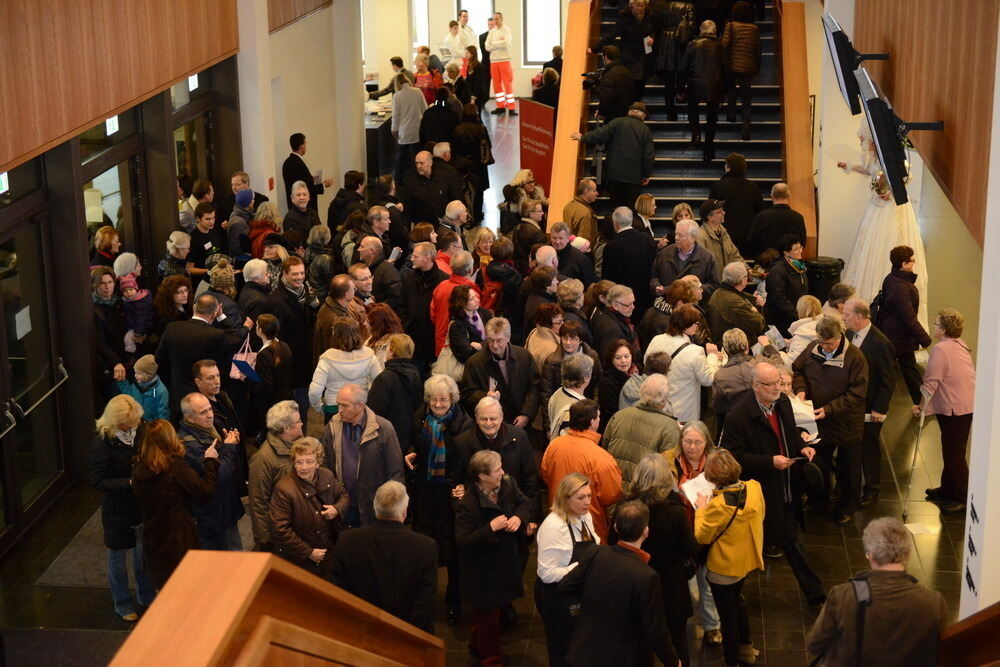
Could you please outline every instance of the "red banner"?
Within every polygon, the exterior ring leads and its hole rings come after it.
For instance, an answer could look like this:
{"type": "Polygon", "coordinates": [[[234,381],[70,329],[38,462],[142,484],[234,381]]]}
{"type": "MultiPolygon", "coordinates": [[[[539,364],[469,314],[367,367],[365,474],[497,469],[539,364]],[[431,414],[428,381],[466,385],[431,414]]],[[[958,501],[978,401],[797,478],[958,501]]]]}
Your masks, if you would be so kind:
{"type": "Polygon", "coordinates": [[[520,163],[522,169],[531,169],[537,182],[548,192],[550,188],[553,156],[555,115],[552,107],[523,98],[518,100],[520,124],[520,163]]]}

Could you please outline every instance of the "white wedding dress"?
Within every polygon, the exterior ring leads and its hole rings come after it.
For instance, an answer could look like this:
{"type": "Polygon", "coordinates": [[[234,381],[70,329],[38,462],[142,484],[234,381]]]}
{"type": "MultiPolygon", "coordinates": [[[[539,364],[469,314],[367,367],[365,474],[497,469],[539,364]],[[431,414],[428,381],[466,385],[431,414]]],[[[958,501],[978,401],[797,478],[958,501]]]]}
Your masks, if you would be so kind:
{"type": "MultiPolygon", "coordinates": [[[[924,248],[913,207],[910,202],[898,207],[892,199],[885,200],[873,191],[860,223],[855,243],[842,278],[844,283],[854,286],[859,297],[870,303],[881,289],[884,278],[890,273],[892,267],[889,257],[891,249],[902,244],[913,248],[915,263],[916,285],[919,295],[918,321],[928,331],[927,302],[927,292],[928,276],[924,248]]],[[[873,180],[881,170],[878,160],[869,154],[861,165],[873,180]]]]}

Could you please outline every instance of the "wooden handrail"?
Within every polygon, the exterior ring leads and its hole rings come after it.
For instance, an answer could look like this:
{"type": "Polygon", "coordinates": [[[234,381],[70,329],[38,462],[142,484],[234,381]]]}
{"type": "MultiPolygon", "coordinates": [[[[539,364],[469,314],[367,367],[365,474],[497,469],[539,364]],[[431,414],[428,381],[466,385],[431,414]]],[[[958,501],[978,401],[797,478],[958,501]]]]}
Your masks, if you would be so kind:
{"type": "Polygon", "coordinates": [[[112,661],[112,667],[175,665],[194,667],[217,665],[258,665],[282,663],[293,654],[310,655],[354,665],[397,664],[442,667],[445,663],[444,641],[269,553],[190,551],[112,661]]]}
{"type": "Polygon", "coordinates": [[[804,3],[799,0],[776,0],[773,7],[775,23],[775,37],[778,41],[779,70],[781,78],[782,140],[783,175],[791,194],[791,206],[803,215],[807,238],[805,254],[809,258],[817,255],[817,223],[815,183],[813,177],[813,150],[807,60],[805,10],[804,3]]]}
{"type": "Polygon", "coordinates": [[[554,141],[552,177],[549,195],[549,222],[561,220],[563,207],[573,199],[577,182],[581,175],[583,153],[580,143],[569,138],[571,133],[582,129],[588,115],[590,101],[588,92],[583,90],[581,75],[589,70],[593,60],[587,52],[594,32],[600,27],[601,0],[570,0],[564,43],[564,51],[559,100],[554,141]]]}
{"type": "Polygon", "coordinates": [[[997,659],[1000,654],[1000,602],[994,604],[948,627],[942,632],[939,656],[939,664],[946,667],[977,667],[981,665],[995,665],[1000,663],[997,659]]]}

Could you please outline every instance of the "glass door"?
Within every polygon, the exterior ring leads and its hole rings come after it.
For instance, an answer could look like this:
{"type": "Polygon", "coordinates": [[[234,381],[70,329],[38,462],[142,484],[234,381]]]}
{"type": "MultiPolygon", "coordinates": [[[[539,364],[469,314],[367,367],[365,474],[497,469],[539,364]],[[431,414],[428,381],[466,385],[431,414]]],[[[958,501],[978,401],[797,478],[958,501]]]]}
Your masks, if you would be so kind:
{"type": "Polygon", "coordinates": [[[4,496],[5,522],[16,520],[37,500],[64,469],[56,394],[67,375],[61,360],[55,355],[52,341],[49,303],[45,271],[47,247],[39,217],[22,222],[0,239],[0,318],[5,324],[0,330],[0,471],[0,483],[4,496]]]}

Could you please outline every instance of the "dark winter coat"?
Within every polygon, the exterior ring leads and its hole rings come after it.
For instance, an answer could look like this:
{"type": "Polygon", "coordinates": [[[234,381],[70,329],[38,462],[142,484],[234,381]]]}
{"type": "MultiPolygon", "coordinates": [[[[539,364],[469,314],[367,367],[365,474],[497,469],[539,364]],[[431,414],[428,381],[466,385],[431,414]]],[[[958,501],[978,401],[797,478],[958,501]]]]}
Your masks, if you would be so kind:
{"type": "Polygon", "coordinates": [[[464,374],[460,383],[462,402],[470,414],[474,414],[475,406],[488,393],[490,377],[496,381],[496,388],[501,394],[501,402],[505,418],[512,421],[520,415],[533,419],[537,412],[539,403],[538,388],[538,377],[535,363],[531,356],[524,348],[509,343],[506,366],[509,383],[505,378],[487,346],[469,358],[465,365],[464,374]]]}
{"type": "Polygon", "coordinates": [[[894,269],[885,278],[882,285],[883,305],[880,323],[882,330],[892,343],[897,354],[904,354],[931,345],[931,339],[917,318],[920,297],[915,284],[916,274],[898,269],[894,269]]]}
{"type": "Polygon", "coordinates": [[[786,235],[794,235],[804,246],[806,242],[806,232],[803,216],[796,211],[792,210],[788,204],[776,204],[759,212],[754,219],[747,236],[747,246],[744,252],[749,257],[756,257],[769,248],[777,248],[779,241],[786,235]]]}
{"type": "Polygon", "coordinates": [[[194,502],[208,502],[215,492],[219,464],[216,459],[207,459],[203,461],[204,477],[198,475],[184,459],[179,457],[172,460],[170,467],[164,472],[154,473],[141,463],[136,465],[132,475],[133,491],[140,509],[143,522],[142,538],[148,574],[155,588],[161,589],[188,550],[200,548],[196,523],[189,506],[194,502]]]}
{"type": "Polygon", "coordinates": [[[635,356],[639,346],[638,332],[629,319],[608,308],[599,307],[594,311],[590,322],[595,341],[594,348],[602,360],[607,358],[608,349],[616,339],[623,339],[631,345],[635,356]]]}
{"type": "Polygon", "coordinates": [[[414,270],[403,275],[401,285],[401,306],[398,312],[405,331],[414,342],[414,359],[424,363],[434,358],[434,347],[435,333],[434,322],[429,318],[430,305],[435,287],[448,278],[448,274],[435,266],[428,271],[414,270]]]}
{"type": "Polygon", "coordinates": [[[235,525],[245,512],[240,494],[244,479],[238,455],[239,444],[226,444],[221,434],[215,428],[205,431],[183,420],[177,428],[177,434],[186,449],[185,459],[198,476],[204,476],[205,472],[203,465],[205,451],[217,440],[218,460],[218,467],[215,492],[208,501],[191,503],[191,510],[196,522],[199,536],[204,538],[213,536],[235,525]]]}
{"type": "MultiPolygon", "coordinates": [[[[476,342],[481,344],[480,350],[484,344],[484,339],[476,327],[464,317],[450,321],[448,331],[448,345],[456,359],[463,364],[478,351],[471,343],[476,342]]],[[[493,316],[489,310],[481,308],[477,311],[479,319],[485,331],[485,325],[493,316]]]]}
{"type": "Polygon", "coordinates": [[[273,314],[280,322],[280,338],[289,344],[292,349],[297,351],[293,356],[293,365],[292,378],[293,388],[307,387],[311,381],[313,373],[313,364],[308,351],[313,349],[314,323],[316,312],[313,308],[299,303],[297,297],[280,283],[269,296],[266,312],[273,314]]]}
{"type": "Polygon", "coordinates": [[[523,324],[524,338],[526,339],[528,334],[536,325],[536,318],[539,307],[547,303],[557,303],[557,296],[544,290],[533,290],[524,294],[524,312],[522,320],[523,324]]]}
{"type": "Polygon", "coordinates": [[[122,305],[124,313],[125,325],[128,330],[132,330],[137,335],[147,335],[153,333],[154,329],[154,316],[153,297],[152,293],[147,290],[146,295],[141,298],[137,298],[131,301],[123,301],[122,305]]]}
{"type": "Polygon", "coordinates": [[[767,298],[764,308],[764,312],[767,322],[776,326],[783,336],[790,338],[788,328],[798,317],[796,306],[799,299],[808,293],[808,278],[805,271],[800,272],[791,265],[787,258],[781,258],[770,267],[766,279],[766,286],[767,298]]]}
{"type": "Polygon", "coordinates": [[[459,121],[454,112],[445,104],[439,104],[435,102],[425,110],[420,122],[419,132],[421,144],[444,142],[450,142],[453,132],[459,121]]]}
{"type": "Polygon", "coordinates": [[[467,473],[469,461],[476,452],[488,448],[500,454],[504,472],[516,482],[519,489],[529,500],[528,520],[540,523],[542,518],[540,500],[540,483],[532,446],[525,430],[505,422],[495,440],[488,440],[476,426],[463,432],[455,438],[455,457],[449,457],[447,474],[450,485],[464,484],[467,491],[475,484],[475,480],[469,479],[467,473]]]}
{"type": "MultiPolygon", "coordinates": [[[[858,348],[862,353],[868,365],[868,387],[866,396],[865,407],[866,412],[874,411],[883,414],[887,414],[895,386],[895,350],[888,338],[872,323],[871,328],[858,348]]],[[[846,333],[853,346],[856,334],[852,330],[846,333]]]]}
{"type": "Polygon", "coordinates": [[[513,244],[513,258],[515,266],[522,275],[527,276],[529,264],[530,251],[533,246],[547,243],[547,238],[544,231],[534,222],[522,218],[511,234],[511,240],[513,244]]]}
{"type": "Polygon", "coordinates": [[[622,389],[630,376],[614,367],[610,366],[604,370],[597,390],[600,412],[600,420],[599,431],[603,433],[609,421],[619,409],[619,400],[622,389]]]}
{"type": "Polygon", "coordinates": [[[722,39],[722,45],[728,50],[731,69],[734,73],[749,74],[757,74],[760,69],[762,52],[761,51],[760,28],[752,23],[730,21],[726,24],[722,39]]]}
{"type": "Polygon", "coordinates": [[[731,328],[738,328],[746,334],[748,341],[755,341],[766,329],[765,320],[752,301],[750,296],[724,283],[713,294],[709,301],[708,308],[710,319],[710,326],[714,341],[717,345],[721,345],[723,334],[731,328]]]}
{"type": "Polygon", "coordinates": [[[123,309],[120,300],[116,300],[114,304],[106,305],[95,302],[93,306],[96,331],[97,354],[100,364],[99,368],[103,380],[112,381],[114,368],[118,363],[125,365],[129,357],[125,351],[124,337],[127,330],[126,328],[123,309]]]}
{"type": "Polygon", "coordinates": [[[695,558],[701,547],[694,538],[692,526],[687,520],[684,503],[676,491],[671,491],[663,502],[650,505],[649,536],[641,548],[651,555],[649,564],[660,576],[660,585],[666,617],[669,624],[682,622],[694,613],[687,581],[689,572],[685,561],[695,558]]]}
{"type": "Polygon", "coordinates": [[[401,305],[401,278],[399,272],[393,264],[380,257],[369,267],[373,277],[372,288],[372,294],[378,303],[384,303],[397,312],[401,305]]]}
{"type": "Polygon", "coordinates": [[[104,544],[110,550],[132,549],[136,546],[135,527],[141,523],[140,511],[131,486],[133,464],[145,425],[141,423],[135,437],[134,446],[125,445],[116,437],[95,437],[91,451],[91,483],[95,490],[102,492],[101,514],[104,544]]]}
{"type": "MultiPolygon", "coordinates": [[[[561,277],[581,280],[585,290],[592,284],[597,281],[597,278],[592,258],[569,243],[562,250],[557,251],[558,261],[558,271],[561,277]]],[[[604,270],[607,271],[607,251],[605,250],[605,259],[604,270]]]]}
{"type": "Polygon", "coordinates": [[[240,325],[244,320],[239,308],[235,300],[224,293],[209,287],[204,293],[213,296],[222,307],[223,311],[224,319],[218,320],[214,323],[215,327],[224,329],[240,325]]]}
{"type": "Polygon", "coordinates": [[[608,181],[639,185],[652,175],[654,164],[654,146],[652,133],[645,122],[633,116],[627,115],[615,119],[588,132],[581,137],[580,142],[591,144],[607,144],[604,171],[604,178],[608,181]]]}
{"type": "Polygon", "coordinates": [[[657,71],[673,73],[677,70],[688,43],[698,30],[694,22],[694,7],[692,2],[673,0],[668,2],[654,14],[654,25],[656,29],[654,51],[656,58],[655,64],[657,71]]]}
{"type": "Polygon", "coordinates": [[[678,77],[686,88],[688,100],[715,102],[720,101],[727,88],[727,83],[730,77],[729,59],[724,48],[718,38],[713,35],[698,37],[688,44],[678,70],[678,77]]]}
{"type": "Polygon", "coordinates": [[[725,226],[734,243],[744,256],[749,256],[747,240],[750,229],[757,215],[764,210],[766,206],[757,183],[743,176],[727,172],[713,184],[709,196],[724,202],[725,218],[725,226]]]}
{"type": "Polygon", "coordinates": [[[401,197],[405,205],[405,212],[412,223],[427,222],[434,224],[444,215],[447,204],[452,201],[462,199],[462,191],[457,179],[451,174],[434,166],[429,178],[418,174],[415,169],[410,173],[406,180],[401,197]]]}
{"type": "Polygon", "coordinates": [[[632,289],[636,300],[634,316],[638,321],[652,302],[649,284],[652,277],[652,266],[658,252],[657,243],[648,233],[630,227],[619,232],[606,244],[603,256],[602,277],[618,284],[626,285],[632,289]]]}
{"type": "MultiPolygon", "coordinates": [[[[484,141],[492,150],[492,145],[488,130],[481,122],[472,121],[459,123],[453,133],[451,143],[453,157],[458,156],[465,158],[471,163],[469,174],[469,182],[477,192],[485,192],[490,186],[488,167],[482,160],[482,146],[484,141]]],[[[479,100],[490,99],[487,91],[484,97],[479,100]]]]}
{"type": "Polygon", "coordinates": [[[703,299],[708,299],[718,283],[721,267],[718,267],[714,257],[706,248],[696,245],[691,255],[686,262],[682,262],[679,257],[679,248],[675,243],[665,247],[659,251],[654,262],[650,284],[651,292],[655,294],[655,288],[659,286],[666,288],[675,280],[687,275],[697,276],[703,285],[704,292],[703,299]]]}
{"type": "Polygon", "coordinates": [[[427,632],[433,633],[434,611],[437,586],[437,567],[434,542],[427,537],[409,530],[401,522],[379,519],[370,525],[346,531],[338,540],[333,552],[332,580],[335,584],[387,612],[427,632]]]}
{"type": "Polygon", "coordinates": [[[390,359],[386,361],[384,370],[376,376],[371,385],[366,404],[378,415],[388,420],[393,426],[397,434],[401,451],[405,452],[410,449],[412,432],[411,427],[413,413],[423,398],[423,382],[419,370],[410,359],[390,359]]]}
{"type": "Polygon", "coordinates": [[[320,301],[324,300],[328,294],[331,280],[337,272],[335,267],[336,260],[332,249],[327,246],[316,244],[310,244],[306,251],[305,260],[307,267],[307,283],[320,301]]]}
{"type": "Polygon", "coordinates": [[[606,32],[592,49],[594,53],[599,53],[603,47],[620,40],[619,46],[622,57],[622,61],[629,70],[633,79],[642,80],[649,78],[652,72],[647,70],[646,66],[647,58],[645,48],[645,39],[655,33],[651,10],[648,5],[642,18],[638,19],[627,6],[621,11],[613,29],[606,32]]]}
{"type": "Polygon", "coordinates": [[[327,224],[333,234],[341,228],[349,215],[354,211],[358,211],[363,215],[367,214],[368,209],[363,195],[355,191],[351,191],[344,188],[340,188],[328,206],[327,217],[327,224]]]}
{"type": "Polygon", "coordinates": [[[172,413],[179,413],[180,399],[189,393],[197,391],[191,374],[194,363],[204,359],[215,359],[223,378],[228,375],[233,354],[238,350],[247,336],[248,329],[241,325],[227,329],[216,328],[199,319],[189,319],[171,323],[165,329],[155,355],[161,379],[170,378],[169,391],[172,413]]]}
{"type": "Polygon", "coordinates": [[[342,522],[342,518],[347,511],[349,500],[343,485],[328,468],[320,466],[312,483],[307,481],[290,469],[274,486],[270,503],[270,534],[275,553],[317,575],[328,579],[333,561],[333,547],[342,522]],[[323,505],[333,505],[338,511],[337,517],[332,520],[322,517],[323,505]],[[309,559],[313,549],[327,549],[326,557],[318,564],[309,559]]]}
{"type": "Polygon", "coordinates": [[[580,333],[581,341],[592,347],[594,346],[592,330],[591,332],[589,319],[581,309],[577,308],[567,308],[563,307],[564,321],[568,321],[572,320],[577,322],[581,327],[580,333]]]}
{"type": "Polygon", "coordinates": [[[461,554],[462,599],[477,610],[497,609],[524,595],[523,580],[520,564],[520,538],[530,518],[530,502],[510,476],[506,475],[501,482],[496,503],[490,501],[476,484],[467,485],[463,498],[457,503],[455,513],[455,527],[456,541],[461,554]],[[494,532],[490,526],[492,519],[502,515],[508,517],[517,516],[522,523],[517,533],[502,530],[494,532]]]}
{"type": "Polygon", "coordinates": [[[635,100],[635,93],[633,79],[630,71],[620,59],[607,64],[605,71],[595,86],[594,91],[599,101],[598,110],[600,115],[607,123],[617,118],[626,116],[628,109],[635,100]]]}
{"type": "Polygon", "coordinates": [[[867,392],[868,374],[867,362],[858,348],[850,344],[845,335],[832,359],[828,362],[817,347],[817,342],[810,343],[796,359],[793,365],[793,393],[805,392],[806,398],[812,401],[815,408],[824,408],[826,417],[816,423],[826,446],[855,445],[861,441],[863,434],[865,405],[867,392]]]}
{"type": "Polygon", "coordinates": [[[261,432],[265,428],[266,411],[276,403],[285,400],[293,400],[292,389],[293,353],[286,342],[279,340],[277,344],[273,343],[258,353],[256,361],[255,370],[261,378],[261,382],[252,384],[253,404],[260,417],[261,432]],[[276,344],[280,355],[276,356],[273,348],[276,344]]]}
{"type": "MultiPolygon", "coordinates": [[[[742,467],[741,479],[759,481],[767,510],[764,519],[764,540],[766,545],[783,545],[786,541],[787,533],[785,504],[790,502],[796,522],[803,524],[803,516],[801,499],[803,491],[801,464],[794,464],[786,470],[776,470],[772,458],[780,453],[778,441],[754,394],[751,390],[733,405],[726,417],[725,427],[719,444],[730,451],[742,467]]],[[[782,393],[774,405],[785,445],[783,455],[792,458],[802,456],[801,449],[806,446],[796,425],[789,398],[782,393]]]]}

